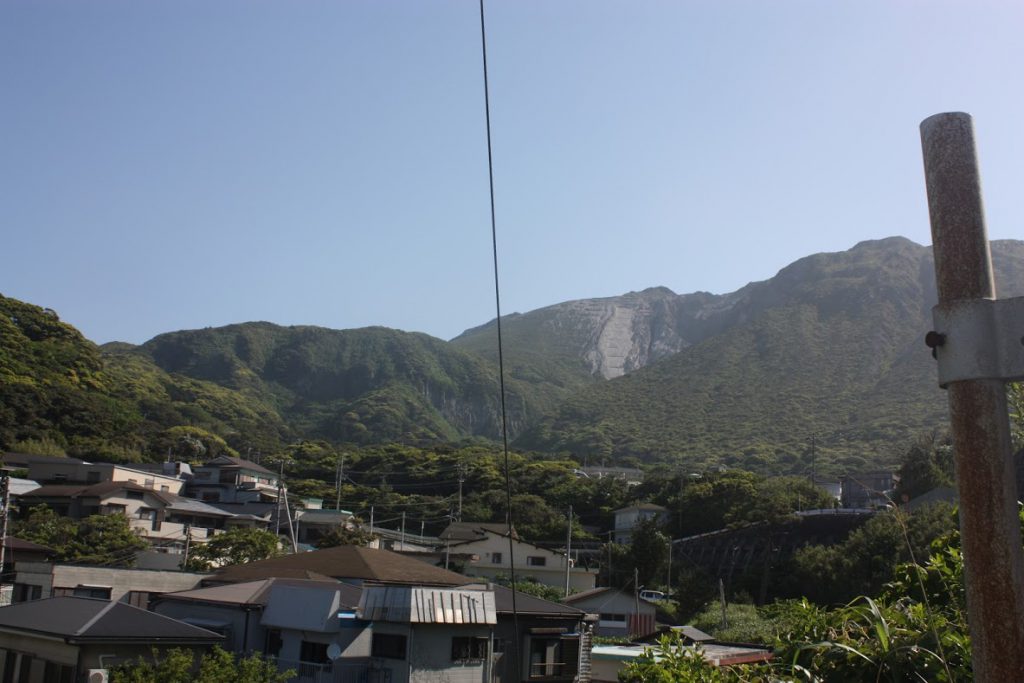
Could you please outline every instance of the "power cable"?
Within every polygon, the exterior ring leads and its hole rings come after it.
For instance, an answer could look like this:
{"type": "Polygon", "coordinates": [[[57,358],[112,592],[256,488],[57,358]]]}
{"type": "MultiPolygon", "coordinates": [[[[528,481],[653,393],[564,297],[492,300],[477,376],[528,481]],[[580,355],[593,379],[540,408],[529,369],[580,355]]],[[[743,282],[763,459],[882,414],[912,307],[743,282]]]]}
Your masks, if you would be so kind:
{"type": "Polygon", "coordinates": [[[500,297],[500,283],[498,261],[492,139],[491,129],[486,41],[486,26],[484,8],[484,0],[479,0],[481,37],[481,47],[485,110],[492,247],[495,299],[502,441],[505,473],[507,516],[509,532],[508,537],[514,638],[512,643],[513,649],[513,680],[520,680],[519,628],[515,586],[516,582],[513,530],[512,492],[507,424],[506,392],[505,388],[500,297]]]}

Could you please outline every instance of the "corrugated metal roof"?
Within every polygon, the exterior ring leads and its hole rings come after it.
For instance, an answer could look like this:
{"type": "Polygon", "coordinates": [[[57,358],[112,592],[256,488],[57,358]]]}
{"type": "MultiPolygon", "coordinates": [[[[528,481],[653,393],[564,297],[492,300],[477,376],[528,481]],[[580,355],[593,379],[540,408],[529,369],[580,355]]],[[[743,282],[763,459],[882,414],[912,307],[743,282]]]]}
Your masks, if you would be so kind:
{"type": "Polygon", "coordinates": [[[393,587],[372,586],[364,588],[359,607],[360,617],[366,620],[405,623],[461,624],[497,624],[495,601],[493,591],[448,589],[421,587],[393,587]]]}

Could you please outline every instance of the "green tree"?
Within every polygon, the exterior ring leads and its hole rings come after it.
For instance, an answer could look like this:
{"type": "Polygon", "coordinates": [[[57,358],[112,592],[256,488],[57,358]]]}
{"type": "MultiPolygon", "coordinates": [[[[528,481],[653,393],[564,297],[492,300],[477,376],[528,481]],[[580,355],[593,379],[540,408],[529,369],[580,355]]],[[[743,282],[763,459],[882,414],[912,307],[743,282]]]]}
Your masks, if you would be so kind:
{"type": "Polygon", "coordinates": [[[633,530],[629,554],[633,568],[636,569],[637,587],[659,585],[663,577],[668,555],[668,547],[669,539],[661,530],[661,525],[656,518],[642,519],[633,530]]]}
{"type": "Polygon", "coordinates": [[[253,528],[235,528],[216,536],[205,544],[193,544],[187,563],[187,568],[194,571],[203,571],[217,567],[245,563],[270,558],[280,554],[279,541],[277,535],[265,530],[253,528]]]}
{"type": "Polygon", "coordinates": [[[119,514],[93,515],[86,518],[79,523],[76,536],[74,561],[89,564],[101,564],[109,566],[127,567],[135,565],[135,553],[148,547],[147,543],[131,529],[128,518],[120,513],[119,514]]]}
{"type": "Polygon", "coordinates": [[[215,646],[212,650],[202,656],[197,669],[192,651],[182,648],[173,648],[162,654],[154,648],[151,660],[141,659],[120,665],[110,671],[110,683],[284,683],[296,675],[295,669],[279,672],[274,661],[266,659],[258,652],[242,658],[215,646]]]}
{"type": "Polygon", "coordinates": [[[954,482],[954,466],[951,439],[947,436],[930,435],[920,439],[909,447],[902,456],[898,482],[895,491],[895,502],[899,504],[911,500],[940,486],[952,486],[954,482]]]}
{"type": "Polygon", "coordinates": [[[132,530],[126,516],[118,514],[94,515],[77,522],[69,518],[60,516],[48,506],[37,506],[31,510],[26,519],[14,525],[12,535],[54,549],[58,561],[65,561],[123,567],[133,566],[135,562],[135,552],[146,548],[147,544],[132,530]]]}
{"type": "Polygon", "coordinates": [[[345,545],[366,546],[378,536],[364,529],[358,524],[353,526],[339,525],[334,527],[318,539],[315,545],[318,549],[322,549],[345,545]]]}

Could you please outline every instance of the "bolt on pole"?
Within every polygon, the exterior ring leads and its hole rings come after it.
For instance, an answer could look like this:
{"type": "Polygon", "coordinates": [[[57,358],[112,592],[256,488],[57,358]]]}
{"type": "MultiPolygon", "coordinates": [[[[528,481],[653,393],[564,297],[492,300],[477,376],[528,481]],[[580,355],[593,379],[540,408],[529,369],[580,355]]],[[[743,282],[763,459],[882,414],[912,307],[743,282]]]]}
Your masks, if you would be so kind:
{"type": "MultiPolygon", "coordinates": [[[[955,460],[973,667],[975,678],[980,683],[1019,680],[1024,670],[1024,563],[1017,507],[1005,383],[1001,378],[953,381],[947,386],[955,460]]],[[[934,254],[939,308],[964,301],[995,298],[996,294],[982,203],[972,119],[965,113],[942,113],[925,119],[920,126],[934,254]]]]}

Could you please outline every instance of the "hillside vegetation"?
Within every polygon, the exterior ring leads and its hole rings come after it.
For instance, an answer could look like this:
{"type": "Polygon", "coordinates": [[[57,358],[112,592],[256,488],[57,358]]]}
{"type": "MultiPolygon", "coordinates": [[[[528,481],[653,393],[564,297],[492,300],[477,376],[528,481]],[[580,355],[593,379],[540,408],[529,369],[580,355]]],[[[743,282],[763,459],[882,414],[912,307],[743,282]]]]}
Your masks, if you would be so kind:
{"type": "MultiPolygon", "coordinates": [[[[862,243],[846,252],[813,255],[789,265],[772,278],[727,294],[676,294],[665,288],[652,288],[615,297],[567,302],[503,319],[509,433],[518,448],[589,461],[658,462],[698,469],[722,465],[774,473],[839,472],[895,462],[895,453],[917,434],[942,425],[946,399],[935,383],[935,368],[923,342],[935,296],[930,250],[900,237],[862,243]]],[[[118,459],[159,458],[181,449],[189,430],[205,432],[209,444],[244,454],[272,452],[301,438],[346,445],[484,443],[500,440],[501,421],[494,321],[468,331],[451,341],[379,327],[347,330],[259,322],[163,334],[139,346],[117,343],[99,348],[48,309],[0,296],[0,446],[118,459]]],[[[1003,297],[1024,293],[1024,242],[993,243],[996,274],[1003,297]]]]}

